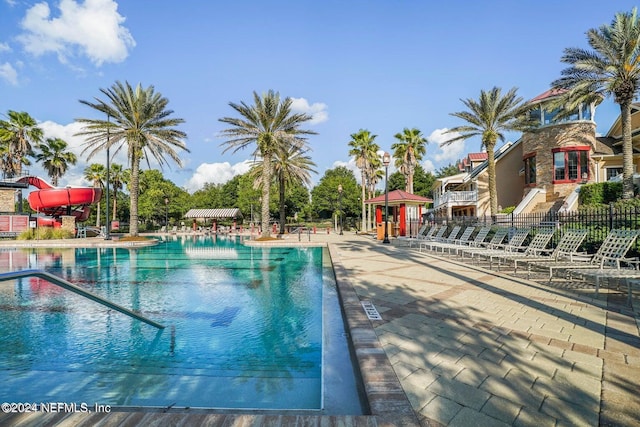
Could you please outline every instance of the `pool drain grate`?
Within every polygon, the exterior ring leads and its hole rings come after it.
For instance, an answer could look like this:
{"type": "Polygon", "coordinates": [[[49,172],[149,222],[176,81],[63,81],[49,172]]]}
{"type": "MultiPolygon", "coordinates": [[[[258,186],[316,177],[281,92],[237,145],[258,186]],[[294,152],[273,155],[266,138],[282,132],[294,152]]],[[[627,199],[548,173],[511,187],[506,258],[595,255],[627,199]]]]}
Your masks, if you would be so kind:
{"type": "Polygon", "coordinates": [[[369,301],[361,301],[361,304],[369,320],[382,320],[382,318],[373,304],[369,301]]]}

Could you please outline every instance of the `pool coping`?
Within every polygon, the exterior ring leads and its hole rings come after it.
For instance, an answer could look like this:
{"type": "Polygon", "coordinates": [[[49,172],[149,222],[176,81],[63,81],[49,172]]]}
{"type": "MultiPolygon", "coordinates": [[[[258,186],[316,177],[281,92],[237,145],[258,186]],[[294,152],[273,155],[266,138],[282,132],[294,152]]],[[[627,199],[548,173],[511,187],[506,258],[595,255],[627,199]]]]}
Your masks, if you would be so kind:
{"type": "MultiPolygon", "coordinates": [[[[103,423],[109,425],[134,425],[152,423],[179,425],[267,425],[281,426],[338,424],[342,425],[389,426],[416,427],[421,425],[382,346],[341,261],[336,245],[325,242],[306,243],[286,241],[258,242],[258,246],[313,246],[328,247],[344,318],[345,326],[356,361],[370,413],[365,415],[279,414],[275,411],[261,412],[256,411],[184,410],[180,409],[164,411],[150,409],[140,410],[115,410],[109,413],[83,413],[79,412],[65,413],[0,413],[0,425],[54,425],[61,423],[70,426],[103,423]]],[[[108,247],[117,246],[126,248],[134,245],[101,240],[96,246],[108,247]]],[[[18,245],[14,243],[12,247],[34,247],[25,242],[18,245]]],[[[78,245],[62,247],[94,247],[78,245]]],[[[61,247],[49,245],[36,247],[61,247]]]]}

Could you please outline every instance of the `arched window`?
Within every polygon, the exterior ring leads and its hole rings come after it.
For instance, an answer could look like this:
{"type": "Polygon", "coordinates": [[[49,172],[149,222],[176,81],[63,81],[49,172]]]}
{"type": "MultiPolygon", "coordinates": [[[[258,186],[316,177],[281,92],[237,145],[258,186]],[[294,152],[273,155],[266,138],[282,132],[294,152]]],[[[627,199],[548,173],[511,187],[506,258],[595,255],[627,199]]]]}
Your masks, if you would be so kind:
{"type": "Polygon", "coordinates": [[[553,183],[567,183],[587,181],[589,178],[589,156],[590,146],[575,146],[573,147],[566,147],[553,149],[553,183]]]}

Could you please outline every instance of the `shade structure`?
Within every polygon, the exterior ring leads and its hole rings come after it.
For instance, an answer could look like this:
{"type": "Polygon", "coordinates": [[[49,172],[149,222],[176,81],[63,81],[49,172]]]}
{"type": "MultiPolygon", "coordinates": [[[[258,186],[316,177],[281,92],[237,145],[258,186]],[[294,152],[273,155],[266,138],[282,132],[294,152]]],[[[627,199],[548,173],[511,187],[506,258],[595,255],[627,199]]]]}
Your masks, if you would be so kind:
{"type": "Polygon", "coordinates": [[[365,204],[376,206],[376,216],[375,220],[378,227],[382,226],[383,218],[383,209],[386,203],[392,211],[391,215],[392,231],[394,236],[415,236],[422,223],[425,205],[432,202],[432,199],[409,193],[399,189],[388,192],[388,199],[385,203],[385,195],[383,194],[365,201],[365,204]]]}
{"type": "Polygon", "coordinates": [[[191,209],[185,214],[185,218],[213,219],[232,218],[241,218],[242,216],[240,209],[236,208],[221,208],[217,209],[191,209]]]}

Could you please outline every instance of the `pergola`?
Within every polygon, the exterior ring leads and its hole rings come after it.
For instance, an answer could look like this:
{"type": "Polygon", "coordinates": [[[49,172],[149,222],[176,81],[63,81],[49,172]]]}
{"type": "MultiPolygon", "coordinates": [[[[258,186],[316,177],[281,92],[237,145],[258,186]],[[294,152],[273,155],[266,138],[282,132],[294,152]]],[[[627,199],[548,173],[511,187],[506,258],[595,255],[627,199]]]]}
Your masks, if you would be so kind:
{"type": "Polygon", "coordinates": [[[194,220],[193,224],[193,228],[196,229],[196,221],[199,219],[205,221],[208,219],[212,219],[214,223],[214,232],[217,228],[217,224],[218,220],[231,218],[234,219],[234,229],[235,227],[235,223],[238,218],[242,218],[242,214],[239,208],[220,208],[216,209],[191,209],[185,214],[185,218],[191,218],[194,220]]]}
{"type": "MultiPolygon", "coordinates": [[[[434,202],[432,199],[409,193],[399,189],[388,192],[388,205],[392,210],[389,221],[393,236],[412,236],[416,235],[422,220],[422,215],[425,210],[425,204],[434,202]]],[[[383,223],[383,212],[385,204],[385,195],[383,194],[374,198],[366,200],[365,204],[376,206],[375,219],[377,225],[383,223]]]]}

